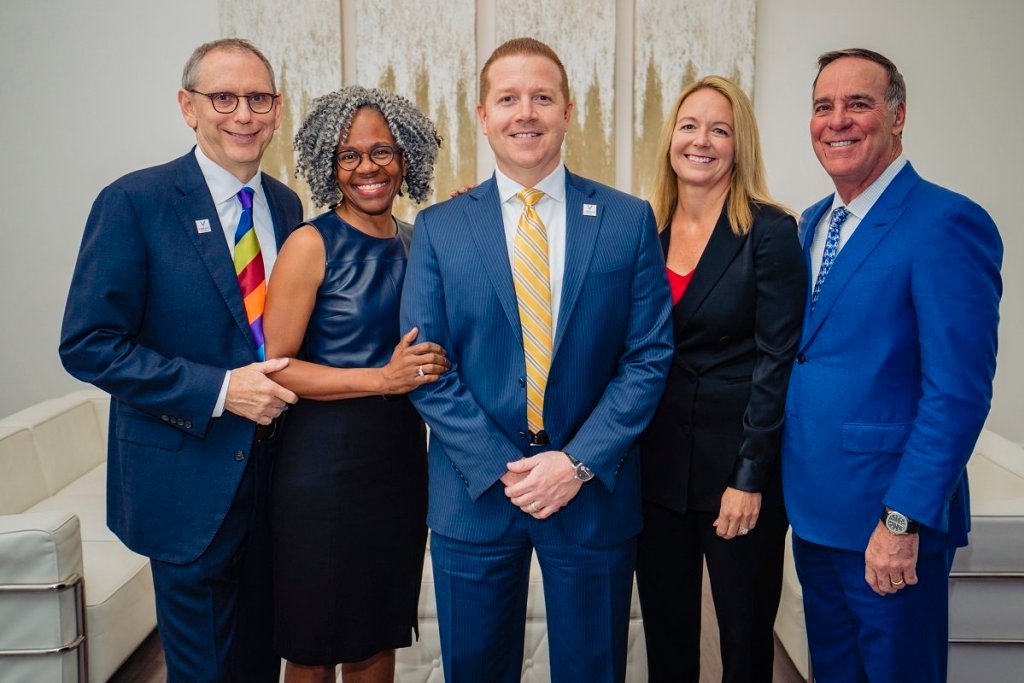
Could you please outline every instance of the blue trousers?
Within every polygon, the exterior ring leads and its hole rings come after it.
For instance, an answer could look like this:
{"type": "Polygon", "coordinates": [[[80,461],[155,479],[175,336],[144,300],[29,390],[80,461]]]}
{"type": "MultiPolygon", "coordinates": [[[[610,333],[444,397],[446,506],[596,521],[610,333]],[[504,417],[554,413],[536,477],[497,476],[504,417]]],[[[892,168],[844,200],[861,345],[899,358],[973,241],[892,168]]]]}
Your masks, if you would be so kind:
{"type": "Polygon", "coordinates": [[[919,557],[916,569],[919,582],[888,595],[880,596],[873,592],[865,581],[864,553],[821,546],[801,539],[793,534],[793,550],[797,571],[801,584],[813,672],[817,683],[946,683],[948,647],[948,579],[955,548],[919,557]]]}
{"type": "Polygon", "coordinates": [[[158,625],[165,654],[168,683],[278,683],[280,658],[273,650],[273,614],[267,494],[275,440],[254,444],[235,498],[221,526],[206,550],[193,563],[179,564],[151,560],[156,598],[158,625]]]}
{"type": "Polygon", "coordinates": [[[607,547],[584,547],[567,539],[556,516],[540,521],[523,512],[500,540],[484,544],[461,541],[433,533],[430,540],[445,683],[517,683],[521,680],[529,573],[532,553],[536,551],[543,577],[552,683],[612,683],[624,681],[628,625],[636,550],[635,538],[607,547]]]}

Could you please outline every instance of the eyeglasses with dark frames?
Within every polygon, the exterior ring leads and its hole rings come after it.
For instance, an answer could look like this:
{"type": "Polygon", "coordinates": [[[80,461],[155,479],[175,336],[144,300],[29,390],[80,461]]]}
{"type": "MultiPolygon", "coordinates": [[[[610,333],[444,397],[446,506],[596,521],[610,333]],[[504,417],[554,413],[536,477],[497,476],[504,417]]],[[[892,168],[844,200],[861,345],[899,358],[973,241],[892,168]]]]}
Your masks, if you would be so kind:
{"type": "Polygon", "coordinates": [[[264,114],[270,112],[278,95],[270,93],[251,93],[247,95],[238,95],[228,92],[205,93],[190,88],[190,92],[208,97],[215,111],[224,114],[232,113],[236,110],[241,99],[245,99],[251,112],[255,114],[264,114]]]}
{"type": "Polygon", "coordinates": [[[368,157],[373,163],[379,167],[384,167],[390,164],[394,160],[395,156],[401,153],[401,150],[394,147],[384,145],[380,145],[373,148],[368,152],[364,153],[359,152],[353,149],[345,149],[335,154],[334,159],[337,166],[346,171],[353,171],[358,168],[364,156],[368,157]]]}

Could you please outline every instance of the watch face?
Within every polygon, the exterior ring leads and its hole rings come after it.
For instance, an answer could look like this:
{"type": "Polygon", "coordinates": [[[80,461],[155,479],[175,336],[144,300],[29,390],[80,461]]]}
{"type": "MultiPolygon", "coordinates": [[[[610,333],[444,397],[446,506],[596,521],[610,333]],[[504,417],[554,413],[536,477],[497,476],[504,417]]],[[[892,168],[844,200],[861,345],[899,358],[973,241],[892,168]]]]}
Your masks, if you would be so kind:
{"type": "Polygon", "coordinates": [[[890,511],[887,515],[885,524],[888,530],[892,533],[897,535],[901,535],[907,532],[909,519],[905,516],[895,511],[890,511]]]}
{"type": "Polygon", "coordinates": [[[586,466],[581,463],[574,466],[576,478],[583,482],[591,480],[594,476],[593,472],[586,466]]]}

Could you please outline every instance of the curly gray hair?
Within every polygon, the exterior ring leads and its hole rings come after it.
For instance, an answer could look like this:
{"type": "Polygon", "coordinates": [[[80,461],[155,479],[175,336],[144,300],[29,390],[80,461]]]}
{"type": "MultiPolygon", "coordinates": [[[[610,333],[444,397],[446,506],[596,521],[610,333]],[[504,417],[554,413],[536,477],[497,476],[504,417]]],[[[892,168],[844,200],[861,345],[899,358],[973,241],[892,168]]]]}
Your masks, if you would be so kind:
{"type": "Polygon", "coordinates": [[[344,200],[335,176],[334,156],[338,142],[347,137],[355,111],[363,107],[371,107],[382,114],[397,145],[403,153],[406,164],[404,180],[409,196],[417,203],[421,203],[430,195],[434,168],[441,142],[434,125],[411,101],[397,94],[375,88],[370,89],[359,86],[349,86],[315,99],[312,108],[294,138],[294,145],[298,155],[296,173],[307,181],[314,201],[320,206],[335,206],[344,200]]]}

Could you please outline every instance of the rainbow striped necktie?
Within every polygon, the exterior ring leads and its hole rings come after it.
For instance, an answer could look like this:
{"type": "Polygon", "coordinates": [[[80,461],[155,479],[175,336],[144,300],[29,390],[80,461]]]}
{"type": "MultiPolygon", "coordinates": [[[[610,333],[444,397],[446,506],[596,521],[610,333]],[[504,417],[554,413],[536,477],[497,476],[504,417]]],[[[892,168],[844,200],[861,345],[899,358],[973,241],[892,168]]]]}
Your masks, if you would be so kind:
{"type": "Polygon", "coordinates": [[[265,360],[265,344],[262,323],[266,297],[266,281],[264,264],[259,243],[253,224],[253,189],[245,186],[237,193],[243,209],[235,233],[235,242],[233,261],[245,307],[247,318],[260,361],[265,360]]]}
{"type": "Polygon", "coordinates": [[[545,195],[542,191],[527,187],[516,195],[524,204],[524,210],[519,220],[514,243],[514,282],[517,298],[524,345],[527,386],[527,418],[530,431],[537,434],[543,431],[543,416],[544,398],[552,352],[552,321],[550,275],[546,229],[533,206],[545,195]]]}

